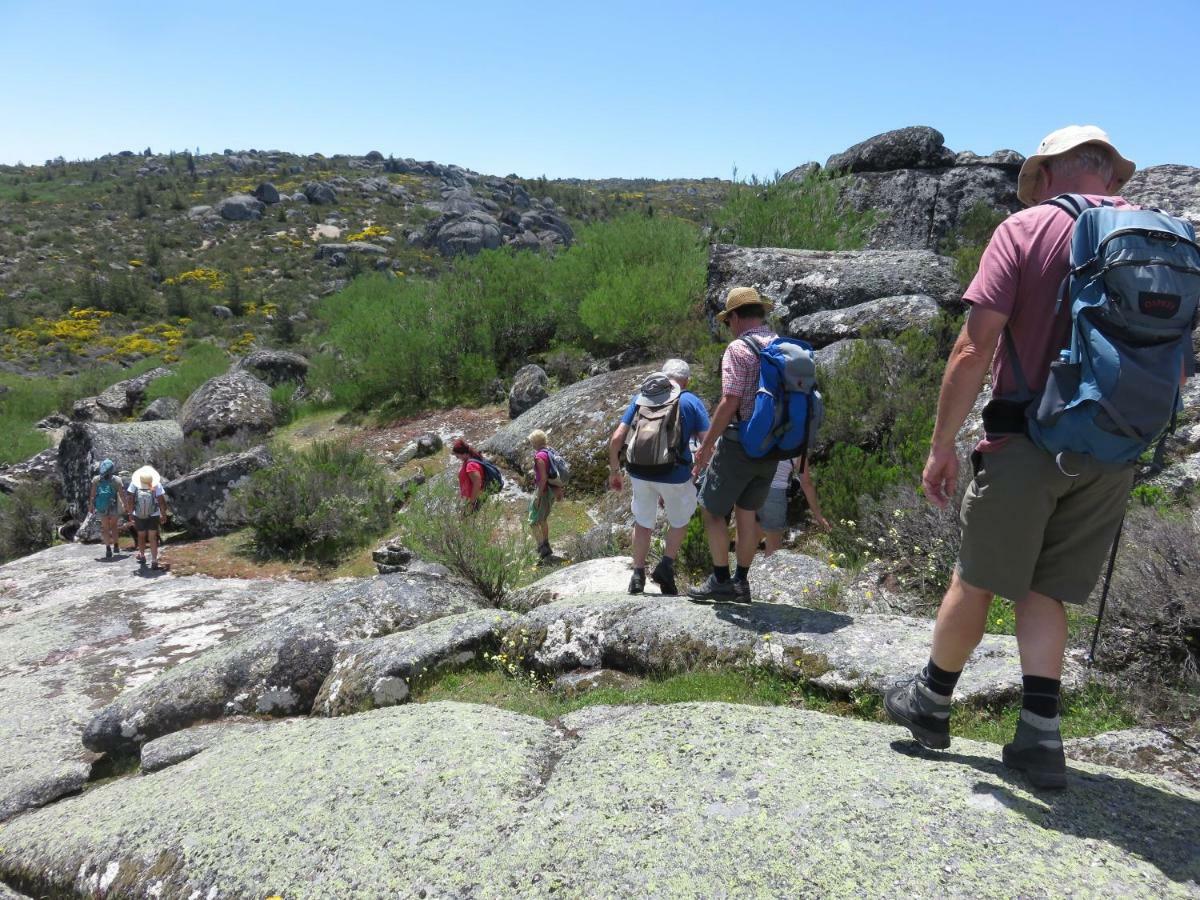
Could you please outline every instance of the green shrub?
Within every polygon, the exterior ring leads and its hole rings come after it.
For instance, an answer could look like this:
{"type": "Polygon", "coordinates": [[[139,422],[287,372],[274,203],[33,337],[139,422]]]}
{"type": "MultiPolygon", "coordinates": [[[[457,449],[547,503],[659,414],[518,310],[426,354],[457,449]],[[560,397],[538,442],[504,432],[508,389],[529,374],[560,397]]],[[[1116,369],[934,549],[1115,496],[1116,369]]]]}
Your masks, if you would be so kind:
{"type": "Polygon", "coordinates": [[[976,274],[982,254],[994,230],[1008,215],[1004,212],[996,209],[983,200],[979,200],[967,212],[960,221],[956,230],[944,240],[939,248],[940,252],[954,259],[954,272],[964,290],[976,274]]]}
{"type": "Polygon", "coordinates": [[[65,512],[65,505],[53,484],[33,483],[20,485],[11,495],[1,496],[0,511],[0,562],[28,555],[52,545],[57,536],[57,530],[65,512]]]}
{"type": "Polygon", "coordinates": [[[149,385],[146,392],[147,402],[162,397],[171,397],[182,403],[199,387],[206,381],[227,371],[230,365],[230,357],[223,349],[207,343],[197,343],[187,349],[178,363],[172,366],[173,374],[156,380],[149,385]]]}
{"type": "Polygon", "coordinates": [[[743,246],[825,250],[849,250],[862,248],[877,216],[873,211],[857,212],[839,201],[840,182],[818,172],[801,182],[782,181],[778,177],[763,184],[752,178],[749,182],[736,181],[736,175],[725,203],[713,216],[718,240],[743,246]]]}
{"type": "Polygon", "coordinates": [[[487,499],[475,513],[468,513],[454,483],[444,479],[437,479],[422,487],[405,507],[400,517],[405,543],[421,557],[442,564],[477,588],[483,596],[500,606],[506,595],[535,564],[532,543],[524,528],[515,529],[504,522],[504,508],[499,500],[487,499]]]}
{"type": "Polygon", "coordinates": [[[278,451],[272,465],[253,474],[236,495],[246,515],[255,549],[263,557],[300,558],[326,564],[335,563],[341,555],[366,543],[383,533],[391,522],[391,492],[380,467],[364,453],[345,444],[317,443],[300,452],[278,451]]]}

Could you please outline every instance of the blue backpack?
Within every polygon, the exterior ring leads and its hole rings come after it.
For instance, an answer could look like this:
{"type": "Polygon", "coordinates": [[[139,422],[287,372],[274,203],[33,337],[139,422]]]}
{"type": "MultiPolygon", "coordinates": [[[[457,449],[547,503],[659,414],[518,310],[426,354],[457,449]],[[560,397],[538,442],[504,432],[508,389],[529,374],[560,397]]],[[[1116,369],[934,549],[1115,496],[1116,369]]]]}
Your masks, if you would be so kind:
{"type": "Polygon", "coordinates": [[[503,487],[504,481],[501,473],[499,469],[495,464],[481,456],[477,456],[472,458],[480,464],[483,470],[483,474],[482,489],[484,493],[498,493],[503,487]]]}
{"type": "Polygon", "coordinates": [[[1061,208],[1076,220],[1072,236],[1069,275],[1062,298],[1070,303],[1071,343],[1052,364],[1044,391],[1035,399],[1021,371],[1009,331],[1004,332],[1010,358],[1023,398],[1029,400],[1027,431],[1033,442],[1054,455],[1075,451],[1109,463],[1133,463],[1172,426],[1179,407],[1181,374],[1194,375],[1192,335],[1200,299],[1200,252],[1192,224],[1156,210],[1119,209],[1107,204],[1094,207],[1081,195],[1062,195],[1046,202],[1061,208]]]}
{"type": "Polygon", "coordinates": [[[824,404],[816,384],[816,370],[813,349],[807,342],[793,338],[777,337],[764,347],[748,336],[740,339],[759,356],[759,383],[751,416],[737,424],[738,439],[747,455],[757,459],[780,460],[806,456],[823,416],[824,404]]]}

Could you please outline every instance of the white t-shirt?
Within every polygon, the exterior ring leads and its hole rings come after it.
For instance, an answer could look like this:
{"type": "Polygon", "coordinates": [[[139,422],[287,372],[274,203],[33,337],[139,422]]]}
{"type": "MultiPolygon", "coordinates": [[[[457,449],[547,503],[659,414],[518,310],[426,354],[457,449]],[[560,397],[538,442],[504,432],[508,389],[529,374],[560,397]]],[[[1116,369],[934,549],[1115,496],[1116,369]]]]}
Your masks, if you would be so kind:
{"type": "Polygon", "coordinates": [[[786,488],[788,484],[793,471],[794,465],[792,460],[781,460],[778,465],[770,487],[773,489],[786,488]]]}

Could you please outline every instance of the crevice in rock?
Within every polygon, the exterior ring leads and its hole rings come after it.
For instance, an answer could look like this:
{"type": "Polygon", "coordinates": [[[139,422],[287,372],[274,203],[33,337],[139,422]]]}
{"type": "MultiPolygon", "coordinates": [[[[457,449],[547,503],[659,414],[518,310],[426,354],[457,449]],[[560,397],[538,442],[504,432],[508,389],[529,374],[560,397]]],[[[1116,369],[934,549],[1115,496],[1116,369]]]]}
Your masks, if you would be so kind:
{"type": "Polygon", "coordinates": [[[935,181],[934,188],[934,193],[929,206],[928,217],[928,226],[925,244],[926,248],[936,252],[938,249],[934,241],[935,225],[937,206],[941,186],[940,181],[935,181]]]}

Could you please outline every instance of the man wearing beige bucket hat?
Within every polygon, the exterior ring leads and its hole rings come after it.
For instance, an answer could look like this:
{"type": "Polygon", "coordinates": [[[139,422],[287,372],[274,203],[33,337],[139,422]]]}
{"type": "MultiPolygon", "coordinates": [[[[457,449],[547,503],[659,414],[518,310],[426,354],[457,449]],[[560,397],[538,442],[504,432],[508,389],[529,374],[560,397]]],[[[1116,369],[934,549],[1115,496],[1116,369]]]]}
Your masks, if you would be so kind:
{"type": "Polygon", "coordinates": [[[919,674],[885,692],[886,712],[927,748],[948,748],[950,699],[964,665],[982,637],[992,599],[997,595],[1013,601],[1023,677],[1022,707],[1014,740],[1004,748],[1004,763],[1024,772],[1034,787],[1059,788],[1066,786],[1065,759],[1060,735],[1059,698],[1067,632],[1066,603],[1082,604],[1090,595],[1120,523],[1131,484],[1133,469],[1107,470],[1097,459],[1068,475],[1024,433],[1026,390],[1041,393],[1059,350],[1066,345],[1070,328],[1069,307],[1060,313],[1056,305],[1069,268],[1073,215],[1049,200],[1064,194],[1083,195],[1088,205],[1129,206],[1117,193],[1135,171],[1100,127],[1071,125],[1049,134],[1023,165],[1018,178],[1018,197],[1027,207],[998,226],[964,295],[971,311],[947,363],[923,484],[928,500],[944,509],[957,491],[959,467],[955,438],[974,403],[990,365],[993,397],[984,414],[985,435],[970,458],[974,475],[961,504],[962,537],[958,563],[938,613],[928,664],[919,674]]]}
{"type": "Polygon", "coordinates": [[[690,600],[708,602],[751,603],[748,573],[757,548],[757,512],[767,499],[778,461],[750,457],[740,445],[735,422],[751,418],[759,380],[759,357],[743,340],[747,339],[765,347],[778,337],[765,323],[765,317],[774,304],[751,287],[735,287],[727,293],[725,307],[716,317],[734,334],[722,357],[722,396],[711,418],[711,426],[695,456],[693,474],[704,473],[699,496],[714,570],[707,580],[687,593],[690,600]],[[736,571],[730,572],[727,517],[733,512],[737,526],[736,571]]]}

